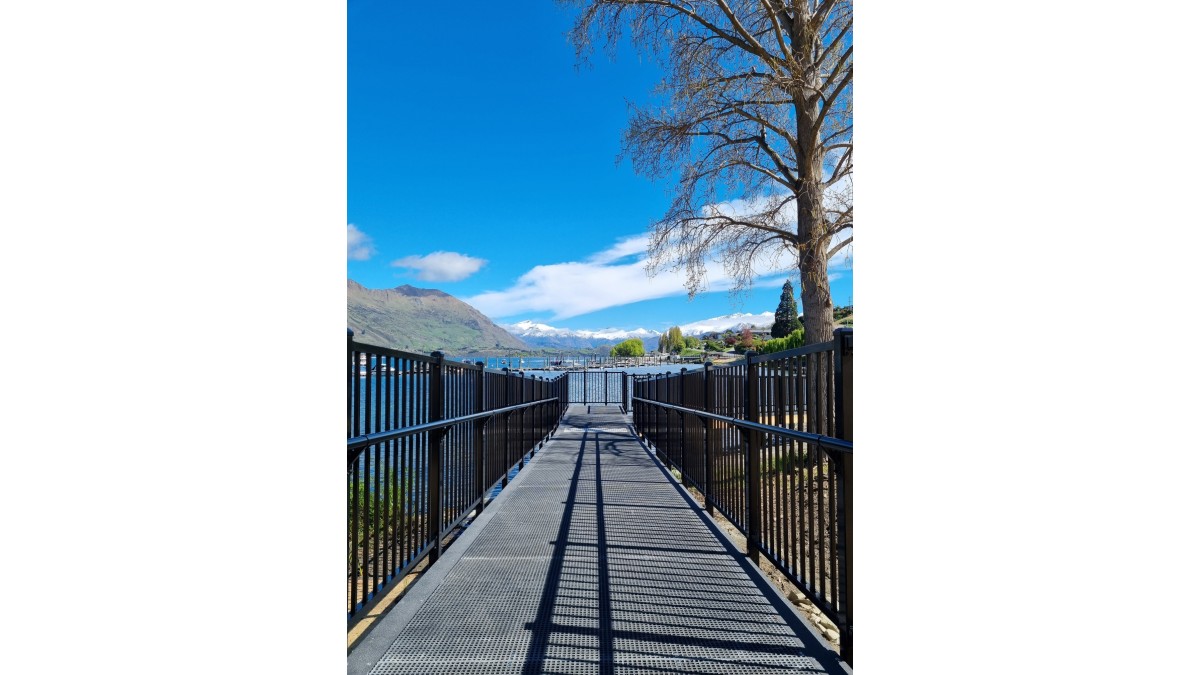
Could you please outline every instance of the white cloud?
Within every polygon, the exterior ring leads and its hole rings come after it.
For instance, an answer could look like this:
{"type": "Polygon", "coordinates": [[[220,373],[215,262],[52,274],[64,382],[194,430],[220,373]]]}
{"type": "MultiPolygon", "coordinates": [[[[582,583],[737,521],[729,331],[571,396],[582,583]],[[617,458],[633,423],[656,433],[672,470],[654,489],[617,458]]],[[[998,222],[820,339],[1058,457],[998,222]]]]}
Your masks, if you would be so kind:
{"type": "MultiPolygon", "coordinates": [[[[514,285],[502,291],[487,291],[465,300],[490,317],[505,317],[534,312],[553,312],[553,319],[563,319],[640,301],[686,294],[684,271],[663,271],[648,279],[645,270],[645,236],[626,238],[580,262],[568,262],[536,266],[520,277],[514,285]],[[637,259],[631,262],[612,264],[608,262],[625,258],[639,251],[637,259]]],[[[707,291],[724,291],[733,287],[720,262],[711,261],[706,264],[707,291]]]]}
{"type": "Polygon", "coordinates": [[[360,230],[354,224],[347,224],[348,259],[353,260],[368,260],[375,252],[371,238],[360,230]]]}
{"type": "MultiPolygon", "coordinates": [[[[539,265],[526,272],[509,288],[497,291],[486,291],[465,300],[491,318],[501,318],[536,312],[552,312],[552,319],[564,319],[640,301],[686,294],[686,272],[665,270],[647,278],[645,267],[649,238],[646,234],[621,238],[612,245],[579,261],[539,265]]],[[[755,277],[755,283],[781,283],[785,275],[794,272],[795,256],[782,250],[777,262],[780,268],[760,270],[755,277]]],[[[709,260],[705,266],[705,291],[725,291],[732,288],[733,282],[721,263],[709,260]]],[[[764,207],[765,201],[733,200],[705,207],[711,213],[719,212],[729,215],[742,215],[764,207]]],[[[830,269],[848,271],[851,267],[850,244],[830,260],[830,269]]],[[[835,236],[834,244],[853,233],[849,230],[835,236]]]]}
{"type": "Polygon", "coordinates": [[[636,255],[641,259],[645,257],[649,243],[649,235],[636,235],[620,240],[607,250],[594,254],[589,258],[587,262],[603,264],[613,262],[632,255],[636,255]]]}
{"type": "Polygon", "coordinates": [[[415,270],[418,279],[426,281],[460,281],[472,275],[480,269],[488,262],[484,259],[476,258],[455,252],[437,251],[424,256],[409,256],[393,261],[391,266],[415,270]]]}

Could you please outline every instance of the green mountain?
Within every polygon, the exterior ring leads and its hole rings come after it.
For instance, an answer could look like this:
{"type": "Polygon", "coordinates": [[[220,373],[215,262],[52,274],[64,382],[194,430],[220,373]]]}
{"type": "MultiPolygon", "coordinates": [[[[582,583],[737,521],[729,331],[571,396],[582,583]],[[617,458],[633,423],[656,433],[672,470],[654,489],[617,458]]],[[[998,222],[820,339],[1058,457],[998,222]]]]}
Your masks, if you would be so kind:
{"type": "Polygon", "coordinates": [[[417,288],[405,285],[392,289],[368,289],[348,279],[347,325],[355,332],[355,340],[371,344],[424,354],[440,349],[450,355],[479,352],[529,350],[529,346],[500,327],[471,306],[439,290],[417,288]]]}

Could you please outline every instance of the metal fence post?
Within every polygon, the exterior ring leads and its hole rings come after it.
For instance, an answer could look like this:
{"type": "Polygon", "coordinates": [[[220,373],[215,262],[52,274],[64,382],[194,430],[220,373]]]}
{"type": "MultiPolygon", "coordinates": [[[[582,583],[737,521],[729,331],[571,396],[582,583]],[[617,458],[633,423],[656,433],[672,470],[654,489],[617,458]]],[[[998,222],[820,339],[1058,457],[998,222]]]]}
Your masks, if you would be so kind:
{"type": "MultiPolygon", "coordinates": [[[[687,483],[687,479],[685,475],[688,462],[688,451],[686,417],[686,413],[678,411],[679,425],[679,468],[681,475],[680,482],[686,487],[687,483]]],[[[681,366],[678,378],[678,399],[675,401],[676,405],[685,406],[685,398],[686,394],[684,376],[686,372],[686,368],[681,366]]]]}
{"type": "MultiPolygon", "coordinates": [[[[842,604],[842,610],[838,616],[841,658],[852,665],[853,653],[853,461],[852,453],[839,453],[835,469],[837,473],[838,509],[842,516],[838,524],[838,553],[843,571],[839,578],[838,594],[842,604]]],[[[837,392],[835,400],[835,428],[837,437],[849,441],[853,440],[852,328],[840,328],[834,331],[834,363],[837,392]]]]}
{"type": "Polygon", "coordinates": [[[631,379],[630,387],[631,391],[630,400],[631,411],[634,421],[634,426],[637,436],[643,440],[645,439],[644,428],[644,419],[642,414],[643,406],[632,399],[645,396],[642,388],[641,381],[635,377],[631,379]]]}
{"type": "MultiPolygon", "coordinates": [[[[524,466],[525,457],[528,451],[529,443],[528,425],[527,422],[526,408],[522,408],[519,412],[519,418],[520,438],[518,444],[518,449],[520,456],[518,462],[519,466],[519,470],[523,470],[524,466]]],[[[526,403],[530,401],[528,381],[522,373],[520,380],[520,390],[519,403],[526,403]]]]}
{"type": "MultiPolygon", "coordinates": [[[[760,451],[761,441],[759,432],[749,431],[743,433],[747,445],[746,466],[747,555],[756,563],[759,563],[759,551],[761,544],[761,490],[760,451]]],[[[745,401],[745,417],[747,421],[759,422],[758,369],[753,360],[755,353],[747,350],[746,357],[745,401]]]]}
{"type": "MultiPolygon", "coordinates": [[[[654,454],[658,455],[662,464],[666,464],[666,460],[662,459],[667,455],[662,454],[662,427],[659,421],[662,417],[662,409],[658,406],[654,406],[654,454]]],[[[660,371],[660,374],[654,376],[654,400],[662,403],[662,375],[660,371]]]]}
{"type": "MultiPolygon", "coordinates": [[[[428,473],[428,501],[427,506],[428,534],[433,547],[429,555],[431,564],[437,561],[441,554],[442,496],[442,441],[446,433],[440,429],[430,433],[428,473]]],[[[430,422],[442,421],[444,411],[444,391],[443,372],[444,354],[438,350],[431,354],[434,360],[430,367],[429,398],[430,422]]]]}
{"type": "MultiPolygon", "coordinates": [[[[504,413],[502,417],[504,422],[503,443],[504,450],[503,455],[504,459],[503,466],[502,489],[507,487],[508,483],[508,475],[511,465],[510,456],[511,458],[510,437],[509,430],[511,413],[504,413]]],[[[503,403],[502,407],[507,407],[510,403],[511,379],[511,371],[507,366],[502,369],[504,376],[504,390],[503,403]]]]}
{"type": "MultiPolygon", "coordinates": [[[[479,503],[476,509],[476,515],[481,514],[484,507],[485,493],[484,438],[484,428],[488,420],[484,418],[475,421],[474,428],[474,438],[475,492],[479,498],[479,503]]],[[[474,413],[485,412],[484,393],[484,381],[485,377],[484,364],[480,360],[474,389],[475,399],[474,413]]]]}
{"type": "MultiPolygon", "coordinates": [[[[543,448],[548,441],[552,424],[552,405],[548,403],[541,406],[541,415],[542,425],[541,429],[543,441],[542,442],[543,448]]],[[[542,398],[546,400],[550,399],[552,391],[552,385],[548,376],[542,376],[542,398]]]]}
{"type": "MultiPolygon", "coordinates": [[[[544,420],[543,404],[539,404],[532,409],[532,436],[534,449],[532,454],[536,455],[537,450],[542,446],[542,441],[543,437],[542,432],[544,420]]],[[[534,376],[533,387],[534,394],[532,400],[537,401],[542,400],[542,378],[539,376],[534,376]]]]}
{"type": "Polygon", "coordinates": [[[629,410],[628,408],[629,404],[629,376],[627,372],[622,371],[622,392],[621,407],[623,413],[628,414],[629,410]]]}
{"type": "MultiPolygon", "coordinates": [[[[711,515],[713,514],[712,477],[714,470],[717,434],[714,421],[706,418],[704,422],[705,436],[704,459],[705,463],[704,494],[706,511],[711,515]]],[[[707,360],[704,365],[704,398],[703,409],[712,414],[714,401],[714,387],[715,383],[711,373],[713,363],[707,360]]]]}

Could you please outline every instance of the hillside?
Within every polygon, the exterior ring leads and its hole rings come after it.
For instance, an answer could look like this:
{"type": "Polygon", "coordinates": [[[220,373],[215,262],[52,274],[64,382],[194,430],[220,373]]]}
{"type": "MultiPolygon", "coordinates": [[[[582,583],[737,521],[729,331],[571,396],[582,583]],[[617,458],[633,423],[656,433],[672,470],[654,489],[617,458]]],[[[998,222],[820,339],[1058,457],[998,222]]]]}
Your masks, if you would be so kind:
{"type": "Polygon", "coordinates": [[[834,323],[835,327],[853,327],[853,306],[839,307],[835,307],[834,312],[834,323]]]}
{"type": "Polygon", "coordinates": [[[426,354],[439,349],[451,355],[469,352],[528,350],[528,345],[498,326],[471,306],[439,290],[417,288],[405,285],[392,289],[368,289],[348,279],[347,325],[355,331],[355,340],[396,349],[426,354]]]}

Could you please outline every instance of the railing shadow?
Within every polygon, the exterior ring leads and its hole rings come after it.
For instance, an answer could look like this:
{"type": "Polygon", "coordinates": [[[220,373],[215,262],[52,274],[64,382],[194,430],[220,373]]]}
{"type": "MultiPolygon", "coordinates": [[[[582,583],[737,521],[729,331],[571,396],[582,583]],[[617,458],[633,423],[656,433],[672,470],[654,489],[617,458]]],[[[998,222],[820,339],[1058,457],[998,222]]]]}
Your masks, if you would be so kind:
{"type": "MultiPolygon", "coordinates": [[[[586,423],[581,438],[535,619],[524,626],[532,633],[522,670],[525,675],[543,673],[549,662],[597,664],[602,675],[612,675],[616,667],[676,673],[701,672],[687,667],[710,669],[727,665],[730,672],[744,670],[747,664],[738,654],[751,655],[755,669],[795,672],[794,656],[814,658],[826,672],[842,672],[836,657],[822,652],[790,606],[751,568],[751,564],[685,495],[684,506],[668,508],[692,510],[699,521],[691,531],[713,533],[715,540],[689,546],[684,532],[672,532],[660,523],[640,522],[635,515],[669,507],[650,502],[646,481],[605,480],[606,456],[628,455],[630,437],[627,433],[593,429],[586,423]],[[749,576],[752,585],[739,592],[717,578],[687,566],[715,556],[727,556],[749,576]],[[786,625],[780,625],[775,615],[782,615],[786,625]],[[805,649],[795,647],[797,637],[805,649]],[[606,502],[606,488],[613,495],[606,502]]],[[[629,469],[620,465],[611,470],[621,475],[629,469]]],[[[649,454],[650,465],[663,469],[649,454]]]]}

